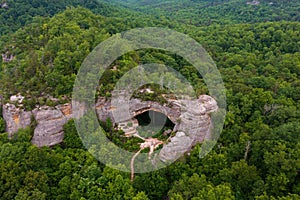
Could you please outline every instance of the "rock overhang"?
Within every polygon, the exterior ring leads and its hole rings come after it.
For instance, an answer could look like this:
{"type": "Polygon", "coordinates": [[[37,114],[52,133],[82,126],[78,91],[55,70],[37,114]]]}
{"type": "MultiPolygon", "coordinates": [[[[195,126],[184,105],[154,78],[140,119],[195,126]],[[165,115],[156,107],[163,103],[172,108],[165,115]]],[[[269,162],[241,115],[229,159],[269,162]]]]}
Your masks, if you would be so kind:
{"type": "MultiPolygon", "coordinates": [[[[142,113],[151,110],[162,113],[168,117],[175,125],[174,129],[175,135],[168,143],[164,145],[159,154],[161,160],[165,162],[175,160],[183,153],[190,151],[194,145],[202,141],[210,134],[213,123],[209,114],[218,110],[217,102],[211,97],[207,95],[202,95],[195,99],[186,99],[178,100],[170,99],[167,104],[160,105],[160,103],[153,101],[142,101],[141,99],[133,98],[129,100],[128,115],[122,119],[123,121],[130,120],[142,113]]],[[[7,104],[3,105],[3,117],[6,123],[6,130],[10,136],[15,133],[21,128],[24,128],[30,125],[32,117],[35,120],[37,125],[34,130],[34,134],[32,139],[32,143],[40,147],[45,146],[52,146],[62,142],[64,134],[63,127],[68,121],[74,117],[72,111],[72,105],[68,102],[67,104],[55,106],[56,107],[42,106],[38,107],[31,111],[26,111],[23,109],[17,107],[13,104],[7,104]]],[[[114,119],[119,112],[118,106],[112,105],[111,101],[104,98],[100,97],[95,104],[96,112],[99,120],[105,121],[109,117],[114,124],[122,122],[114,119]]]]}

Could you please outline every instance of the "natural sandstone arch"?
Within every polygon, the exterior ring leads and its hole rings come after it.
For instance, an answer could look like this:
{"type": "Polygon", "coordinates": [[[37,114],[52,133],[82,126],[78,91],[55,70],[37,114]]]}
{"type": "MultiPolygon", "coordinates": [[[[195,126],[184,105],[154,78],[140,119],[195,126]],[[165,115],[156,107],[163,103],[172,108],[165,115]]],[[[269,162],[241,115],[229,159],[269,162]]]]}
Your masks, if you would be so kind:
{"type": "MultiPolygon", "coordinates": [[[[185,152],[190,150],[195,143],[202,142],[210,134],[212,125],[210,113],[216,111],[218,108],[216,101],[211,97],[207,95],[201,95],[198,99],[190,100],[167,100],[168,104],[162,105],[156,102],[150,101],[143,101],[139,99],[130,99],[129,106],[129,114],[127,121],[133,118],[138,114],[150,110],[158,111],[166,115],[175,125],[176,136],[172,137],[170,143],[164,145],[164,146],[160,153],[160,159],[163,161],[170,161],[176,159],[178,156],[172,153],[177,152],[185,152]]],[[[55,107],[41,106],[31,111],[27,111],[18,108],[12,104],[5,104],[3,107],[3,117],[6,123],[6,130],[9,134],[11,136],[20,129],[30,125],[32,116],[36,121],[38,126],[35,128],[32,142],[39,146],[51,146],[62,142],[63,136],[63,125],[70,119],[74,117],[72,113],[71,104],[59,105],[55,107]]],[[[95,107],[99,119],[104,121],[108,118],[111,118],[113,123],[115,123],[112,113],[117,108],[113,108],[110,101],[104,98],[99,98],[96,103],[95,107]]],[[[86,108],[82,107],[82,113],[84,113],[86,108]]]]}
{"type": "MultiPolygon", "coordinates": [[[[169,103],[162,105],[157,102],[149,101],[143,101],[139,99],[130,99],[127,112],[130,114],[123,119],[130,120],[142,113],[152,110],[164,114],[175,124],[174,131],[176,135],[169,138],[165,141],[161,141],[155,138],[145,138],[133,133],[131,136],[139,137],[145,142],[140,145],[141,150],[136,153],[131,160],[131,178],[133,181],[134,175],[134,160],[138,155],[142,149],[149,148],[149,157],[151,160],[151,155],[160,145],[164,145],[157,155],[153,158],[165,163],[173,162],[185,153],[190,151],[195,144],[203,141],[210,136],[213,125],[210,114],[218,109],[217,102],[211,97],[207,95],[202,95],[197,99],[190,100],[186,99],[175,100],[173,99],[166,99],[169,103]]],[[[63,138],[63,125],[71,118],[76,117],[71,112],[71,104],[59,105],[55,107],[51,107],[45,106],[36,108],[32,111],[26,111],[18,108],[11,104],[3,105],[3,116],[6,123],[6,131],[11,135],[21,128],[28,126],[32,115],[37,123],[32,141],[35,144],[40,147],[45,146],[52,146],[61,142],[63,138]]],[[[99,98],[96,103],[95,108],[99,119],[104,121],[108,118],[112,119],[112,122],[116,124],[113,117],[113,112],[119,109],[119,107],[112,106],[111,102],[104,98],[99,98]]],[[[86,111],[86,107],[81,107],[80,110],[83,115],[86,111]]],[[[124,104],[121,99],[119,106],[122,108],[124,104]]]]}
{"type": "Polygon", "coordinates": [[[137,133],[144,137],[153,137],[158,134],[162,134],[165,136],[169,135],[177,130],[175,128],[177,123],[169,119],[170,118],[163,113],[152,109],[148,109],[143,112],[138,112],[142,114],[135,115],[134,120],[136,120],[137,127],[136,125],[136,127],[137,133]]]}
{"type": "Polygon", "coordinates": [[[168,113],[165,113],[158,109],[152,108],[144,108],[146,109],[141,109],[134,112],[133,115],[134,118],[137,118],[138,116],[150,111],[152,111],[163,114],[164,115],[175,125],[177,122],[178,124],[178,119],[173,118],[172,116],[168,116],[168,113]]]}
{"type": "Polygon", "coordinates": [[[176,124],[180,115],[180,107],[176,105],[172,105],[172,103],[170,102],[171,105],[161,105],[160,103],[151,101],[142,101],[139,99],[132,99],[130,102],[130,108],[129,106],[131,118],[132,117],[134,117],[145,112],[150,111],[160,112],[161,113],[168,117],[174,124],[176,124]]]}

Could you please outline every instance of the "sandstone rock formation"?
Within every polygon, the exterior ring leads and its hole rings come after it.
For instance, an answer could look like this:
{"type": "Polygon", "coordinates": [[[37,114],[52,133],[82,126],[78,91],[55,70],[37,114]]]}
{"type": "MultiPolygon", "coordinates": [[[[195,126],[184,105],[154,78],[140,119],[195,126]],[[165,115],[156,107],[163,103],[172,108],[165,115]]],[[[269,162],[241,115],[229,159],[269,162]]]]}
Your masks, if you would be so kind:
{"type": "Polygon", "coordinates": [[[211,129],[213,125],[209,114],[217,110],[218,108],[217,103],[212,97],[205,95],[201,95],[198,99],[194,100],[183,100],[177,101],[181,108],[181,114],[178,121],[180,121],[176,125],[176,135],[172,138],[170,142],[163,147],[159,154],[160,158],[163,162],[171,162],[176,160],[180,157],[185,153],[191,150],[192,147],[198,143],[201,142],[210,135],[211,129]]]}
{"type": "Polygon", "coordinates": [[[6,123],[6,131],[8,132],[9,136],[10,137],[21,128],[25,128],[30,125],[31,122],[32,112],[28,112],[16,107],[14,104],[5,104],[4,106],[3,104],[3,109],[2,116],[6,123]]]}
{"type": "MultiPolygon", "coordinates": [[[[108,118],[111,118],[113,123],[120,123],[132,120],[136,116],[150,110],[153,110],[165,114],[175,125],[174,130],[177,134],[171,138],[170,142],[164,145],[159,154],[160,160],[164,162],[174,161],[184,153],[189,151],[196,144],[203,141],[210,133],[212,125],[210,114],[218,109],[216,101],[211,96],[203,95],[197,99],[191,100],[186,99],[180,100],[168,99],[168,104],[162,105],[156,102],[150,101],[142,101],[139,99],[127,99],[118,98],[116,102],[107,101],[105,98],[99,98],[95,104],[97,116],[100,120],[104,121],[108,118]]],[[[45,146],[52,146],[62,142],[63,138],[63,125],[73,117],[72,112],[71,104],[59,105],[55,107],[50,107],[46,106],[38,107],[31,111],[26,111],[19,108],[12,104],[7,104],[3,106],[3,117],[6,122],[6,130],[10,136],[21,128],[24,128],[30,125],[31,120],[35,120],[37,124],[32,141],[32,143],[40,147],[45,146]]],[[[82,113],[84,113],[84,108],[82,108],[82,113]]]]}
{"type": "Polygon", "coordinates": [[[71,112],[71,106],[70,104],[66,104],[64,105],[60,105],[53,108],[47,106],[41,107],[32,111],[34,117],[37,122],[37,126],[34,131],[34,135],[32,141],[33,144],[35,144],[40,147],[43,146],[52,146],[54,145],[62,142],[64,136],[63,127],[71,118],[72,117],[71,112]]]}
{"type": "Polygon", "coordinates": [[[31,124],[32,120],[36,120],[37,126],[34,131],[34,137],[33,135],[32,143],[40,147],[45,146],[52,146],[56,144],[61,143],[63,138],[63,125],[72,117],[71,112],[71,104],[60,105],[55,107],[56,108],[45,106],[39,107],[31,111],[26,111],[22,109],[18,108],[13,104],[5,104],[3,107],[3,111],[2,115],[6,123],[6,130],[9,134],[10,137],[20,129],[25,128],[31,124]]]}

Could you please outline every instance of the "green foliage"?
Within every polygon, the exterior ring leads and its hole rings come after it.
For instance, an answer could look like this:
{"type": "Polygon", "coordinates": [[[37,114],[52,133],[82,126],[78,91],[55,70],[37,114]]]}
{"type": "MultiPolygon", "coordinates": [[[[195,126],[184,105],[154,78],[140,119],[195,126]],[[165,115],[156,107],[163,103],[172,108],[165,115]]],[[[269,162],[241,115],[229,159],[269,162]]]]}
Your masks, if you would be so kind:
{"type": "Polygon", "coordinates": [[[41,192],[37,189],[35,189],[32,191],[20,190],[15,198],[17,200],[45,200],[46,198],[46,194],[41,192]]]}
{"type": "Polygon", "coordinates": [[[251,2],[251,0],[247,1],[241,0],[187,0],[183,0],[179,1],[175,0],[164,1],[154,0],[150,1],[128,0],[106,0],[109,2],[115,2],[115,4],[130,8],[137,11],[161,17],[162,20],[171,19],[183,23],[192,24],[198,26],[204,25],[219,24],[244,23],[246,22],[250,23],[270,21],[278,21],[282,20],[295,21],[300,21],[299,8],[300,6],[299,1],[295,0],[286,1],[278,0],[263,0],[257,5],[249,5],[245,2],[251,2]]]}
{"type": "Polygon", "coordinates": [[[27,0],[4,0],[0,4],[4,3],[8,4],[6,8],[0,8],[0,35],[13,32],[25,25],[30,23],[36,20],[35,17],[39,16],[44,17],[50,17],[60,12],[68,7],[75,6],[73,7],[81,6],[90,9],[94,12],[104,15],[109,15],[112,11],[116,12],[116,10],[112,8],[108,5],[102,2],[95,0],[82,0],[84,1],[76,0],[50,0],[52,1],[44,0],[35,1],[27,0]]]}
{"type": "Polygon", "coordinates": [[[0,118],[0,133],[4,133],[5,131],[5,121],[1,116],[0,118]]]}
{"type": "Polygon", "coordinates": [[[197,196],[198,192],[205,186],[207,185],[206,177],[204,175],[200,176],[198,174],[194,174],[190,177],[189,177],[184,174],[182,178],[178,181],[176,181],[174,185],[168,194],[171,198],[172,200],[173,195],[176,194],[175,197],[179,194],[184,199],[192,199],[192,198],[197,196]]]}
{"type": "MultiPolygon", "coordinates": [[[[146,174],[137,174],[133,184],[129,179],[129,174],[116,171],[102,165],[83,149],[83,145],[77,133],[74,121],[69,121],[64,127],[65,136],[63,143],[52,148],[38,148],[30,143],[36,123],[33,121],[30,128],[20,130],[9,139],[5,129],[5,121],[0,116],[0,199],[175,199],[243,199],[280,200],[299,199],[300,189],[299,169],[300,141],[300,69],[299,0],[285,1],[273,0],[273,6],[262,0],[260,5],[248,5],[243,1],[211,1],[205,0],[163,1],[124,1],[125,4],[156,16],[150,17],[123,11],[117,11],[111,7],[95,1],[8,1],[9,9],[0,9],[0,25],[0,34],[11,33],[2,37],[0,44],[1,52],[16,57],[10,62],[0,62],[0,92],[7,100],[9,96],[19,93],[26,96],[23,107],[28,110],[32,110],[36,104],[54,106],[59,103],[70,101],[73,83],[82,62],[95,46],[112,34],[135,27],[156,26],[169,27],[192,36],[204,46],[216,62],[227,88],[228,113],[226,118],[224,130],[215,148],[203,159],[199,158],[199,145],[186,156],[164,169],[146,174]],[[61,100],[55,101],[49,100],[49,96],[56,97],[61,100]],[[211,23],[211,26],[198,26],[211,23]],[[78,4],[83,7],[72,8],[78,4]],[[105,16],[94,14],[99,12],[105,16]]],[[[123,55],[113,63],[114,69],[106,71],[96,94],[109,98],[116,82],[128,71],[141,64],[154,62],[167,65],[180,72],[194,87],[197,95],[208,93],[203,78],[186,60],[170,52],[151,49],[145,49],[123,55]]],[[[139,148],[140,138],[125,138],[123,132],[114,129],[111,119],[109,119],[100,123],[106,133],[107,138],[124,149],[136,152],[139,148]]],[[[170,91],[166,88],[162,88],[157,84],[143,86],[142,88],[151,88],[155,93],[145,94],[136,92],[134,96],[146,100],[154,100],[164,104],[165,100],[162,96],[170,91]]],[[[99,142],[96,134],[87,139],[91,145],[99,142]]],[[[90,150],[98,154],[109,154],[110,148],[103,152],[95,148],[90,150]]],[[[95,127],[94,121],[87,119],[90,127],[95,127]]]]}
{"type": "Polygon", "coordinates": [[[135,197],[134,196],[132,200],[149,200],[149,199],[145,193],[143,192],[139,192],[135,197]]]}
{"type": "Polygon", "coordinates": [[[168,183],[166,171],[163,169],[159,171],[150,172],[152,173],[142,174],[138,175],[135,179],[133,185],[137,190],[138,191],[144,191],[150,199],[163,199],[167,197],[167,193],[170,187],[168,183]]]}
{"type": "Polygon", "coordinates": [[[83,147],[83,145],[80,137],[79,136],[73,120],[70,120],[69,122],[64,125],[64,133],[63,146],[67,148],[73,148],[82,149],[83,147]]]}
{"type": "Polygon", "coordinates": [[[23,129],[20,129],[17,133],[13,134],[12,139],[11,137],[12,141],[16,142],[27,143],[25,142],[30,143],[33,135],[33,132],[31,128],[27,128],[23,129]]]}
{"type": "Polygon", "coordinates": [[[213,200],[222,199],[231,200],[229,199],[234,199],[233,193],[229,185],[224,184],[216,186],[216,187],[207,181],[205,175],[201,175],[201,177],[200,178],[198,174],[194,174],[190,177],[185,176],[184,174],[181,180],[176,182],[168,194],[172,200],[187,199],[197,200],[204,199],[213,200]]]}
{"type": "Polygon", "coordinates": [[[81,8],[75,9],[68,9],[63,13],[57,15],[49,20],[35,23],[23,29],[18,30],[14,35],[18,39],[11,42],[6,48],[13,54],[17,54],[18,59],[10,63],[4,67],[4,77],[1,81],[4,87],[4,94],[9,95],[13,94],[18,90],[22,93],[29,93],[29,97],[30,102],[25,102],[25,106],[31,102],[35,105],[39,97],[45,97],[45,93],[53,96],[60,97],[70,93],[78,70],[83,60],[93,47],[104,39],[108,37],[106,31],[100,28],[104,22],[104,18],[100,16],[96,16],[89,11],[81,8]],[[15,73],[12,72],[11,64],[17,67],[15,73]],[[12,49],[10,45],[14,45],[17,47],[12,49]]]}

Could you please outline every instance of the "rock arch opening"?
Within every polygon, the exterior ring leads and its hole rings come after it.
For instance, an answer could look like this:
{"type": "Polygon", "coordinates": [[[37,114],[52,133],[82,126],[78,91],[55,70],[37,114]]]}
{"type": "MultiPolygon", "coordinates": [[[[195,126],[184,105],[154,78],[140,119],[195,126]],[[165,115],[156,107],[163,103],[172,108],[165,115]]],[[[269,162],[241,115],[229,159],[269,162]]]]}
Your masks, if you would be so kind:
{"type": "Polygon", "coordinates": [[[160,112],[153,110],[148,110],[144,112],[135,116],[135,118],[137,121],[139,126],[137,127],[137,131],[140,136],[145,137],[152,137],[162,135],[166,136],[170,134],[174,129],[175,125],[166,115],[160,112]]]}
{"type": "Polygon", "coordinates": [[[163,127],[168,128],[173,130],[175,124],[164,114],[163,113],[152,110],[148,110],[134,117],[137,119],[140,126],[150,126],[163,127]]]}

